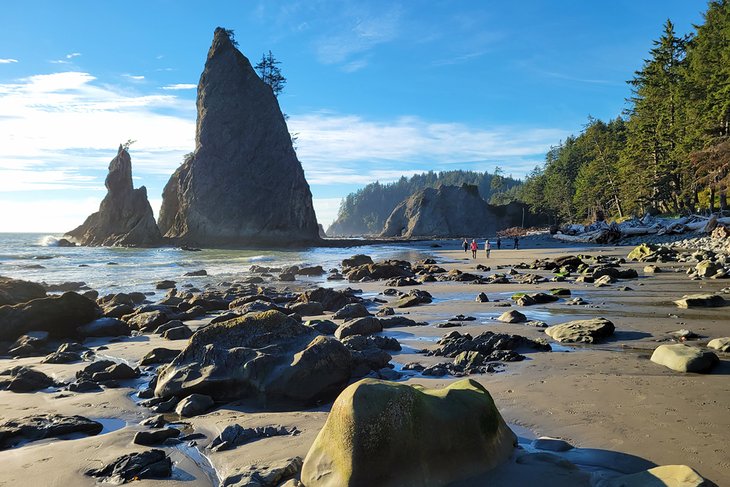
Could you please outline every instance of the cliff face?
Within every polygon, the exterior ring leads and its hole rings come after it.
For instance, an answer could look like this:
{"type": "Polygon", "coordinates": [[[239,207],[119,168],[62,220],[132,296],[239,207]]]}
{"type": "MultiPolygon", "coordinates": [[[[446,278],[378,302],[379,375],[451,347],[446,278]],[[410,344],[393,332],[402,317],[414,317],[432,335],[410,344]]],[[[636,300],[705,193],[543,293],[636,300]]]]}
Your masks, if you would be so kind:
{"type": "Polygon", "coordinates": [[[521,225],[522,206],[516,203],[503,206],[491,206],[482,199],[476,186],[462,185],[461,187],[453,186],[442,186],[438,188],[428,188],[416,193],[398,205],[393,211],[386,222],[381,237],[440,237],[475,238],[493,235],[500,229],[521,225]]]}
{"type": "Polygon", "coordinates": [[[100,206],[99,211],[90,215],[82,225],[67,233],[66,237],[82,245],[95,246],[127,246],[150,247],[160,245],[162,241],[161,234],[155,222],[153,212],[147,198],[147,192],[144,186],[134,190],[132,179],[131,158],[127,150],[120,145],[118,153],[110,163],[105,185],[108,191],[100,206]]]}
{"type": "Polygon", "coordinates": [[[195,151],[173,174],[163,191],[163,202],[158,223],[163,234],[183,242],[201,246],[266,244],[285,245],[318,242],[318,228],[309,187],[294,150],[284,118],[272,90],[256,74],[247,58],[236,49],[225,29],[217,28],[198,87],[196,139],[195,151]]]}

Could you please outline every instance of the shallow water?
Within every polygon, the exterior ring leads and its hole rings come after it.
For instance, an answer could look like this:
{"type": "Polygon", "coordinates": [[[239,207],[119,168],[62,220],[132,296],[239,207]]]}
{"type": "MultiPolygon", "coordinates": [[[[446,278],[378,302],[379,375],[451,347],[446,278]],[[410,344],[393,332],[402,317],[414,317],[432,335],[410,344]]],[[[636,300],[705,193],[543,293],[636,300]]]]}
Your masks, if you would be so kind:
{"type": "MultiPolygon", "coordinates": [[[[155,282],[168,279],[198,287],[248,276],[250,266],[255,264],[273,267],[284,267],[292,265],[320,265],[326,270],[339,266],[343,259],[359,253],[369,254],[374,259],[400,259],[415,261],[427,257],[428,244],[390,244],[344,248],[311,248],[300,250],[245,249],[205,249],[195,252],[174,248],[143,249],[103,247],[63,247],[53,246],[62,235],[0,233],[0,275],[15,278],[47,283],[82,282],[104,294],[112,292],[153,291],[155,282]],[[201,269],[207,270],[208,277],[185,277],[185,273],[201,269]]],[[[313,277],[297,276],[299,282],[325,282],[325,276],[313,277]]]]}

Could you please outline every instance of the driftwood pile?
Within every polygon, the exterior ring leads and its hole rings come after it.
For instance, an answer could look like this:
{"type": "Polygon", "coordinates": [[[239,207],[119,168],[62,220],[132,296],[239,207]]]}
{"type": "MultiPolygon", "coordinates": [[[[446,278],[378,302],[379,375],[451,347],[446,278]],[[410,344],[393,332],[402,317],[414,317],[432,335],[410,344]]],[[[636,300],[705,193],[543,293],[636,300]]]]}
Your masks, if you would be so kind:
{"type": "Polygon", "coordinates": [[[628,220],[621,223],[601,221],[586,226],[574,224],[565,225],[552,236],[559,240],[571,242],[608,244],[618,242],[621,238],[646,235],[656,235],[679,234],[690,232],[696,232],[711,233],[718,228],[728,228],[724,225],[730,225],[730,217],[720,218],[714,214],[712,216],[692,215],[674,219],[670,218],[661,218],[647,215],[642,218],[628,220]]]}

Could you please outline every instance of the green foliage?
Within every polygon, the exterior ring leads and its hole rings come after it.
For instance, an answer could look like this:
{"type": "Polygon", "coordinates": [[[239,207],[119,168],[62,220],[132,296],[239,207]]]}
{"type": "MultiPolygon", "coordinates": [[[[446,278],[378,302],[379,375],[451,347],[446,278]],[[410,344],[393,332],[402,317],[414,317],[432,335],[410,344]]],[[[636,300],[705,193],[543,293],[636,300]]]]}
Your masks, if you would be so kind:
{"type": "Polygon", "coordinates": [[[716,199],[724,206],[730,181],[730,0],[715,0],[710,2],[702,24],[693,36],[678,36],[671,21],[665,23],[662,36],[655,42],[648,58],[630,82],[632,93],[625,116],[606,123],[589,117],[583,132],[576,137],[572,136],[549,151],[543,167],[535,168],[518,191],[518,198],[529,205],[532,210],[549,214],[557,221],[593,219],[598,211],[618,218],[652,211],[679,213],[699,210],[703,207],[713,210],[716,199]]]}

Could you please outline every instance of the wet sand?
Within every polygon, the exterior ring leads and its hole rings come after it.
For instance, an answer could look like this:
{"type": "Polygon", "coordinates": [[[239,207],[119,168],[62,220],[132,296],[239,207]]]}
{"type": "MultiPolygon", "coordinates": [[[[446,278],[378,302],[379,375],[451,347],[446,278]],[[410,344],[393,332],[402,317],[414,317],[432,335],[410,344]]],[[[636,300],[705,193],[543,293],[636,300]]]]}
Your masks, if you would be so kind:
{"type": "MultiPolygon", "coordinates": [[[[680,374],[648,361],[652,350],[671,332],[685,327],[709,339],[730,335],[728,308],[679,310],[671,301],[688,293],[716,291],[728,286],[729,280],[691,281],[684,272],[688,264],[661,264],[667,272],[644,276],[643,264],[629,263],[641,276],[602,288],[580,283],[502,284],[482,285],[453,282],[437,282],[416,286],[434,295],[434,303],[406,309],[408,318],[429,322],[431,326],[388,329],[385,334],[396,337],[406,349],[394,355],[394,362],[430,364],[446,360],[417,353],[415,349],[434,348],[436,339],[453,330],[474,335],[489,330],[523,335],[532,338],[547,338],[539,328],[518,324],[504,324],[493,319],[507,309],[518,309],[531,318],[554,324],[576,319],[602,316],[613,321],[617,329],[613,339],[597,345],[559,346],[552,352],[528,352],[526,361],[509,363],[497,373],[469,376],[485,384],[507,422],[515,425],[519,436],[542,435],[562,438],[582,449],[598,449],[628,454],[659,464],[687,464],[718,485],[730,485],[730,379],[730,356],[718,353],[723,361],[709,374],[680,374]],[[506,308],[497,306],[495,300],[508,301],[512,293],[550,289],[563,286],[590,303],[586,306],[568,306],[563,299],[552,304],[506,308]],[[441,329],[433,326],[457,314],[471,315],[478,319],[458,328],[441,329]],[[486,292],[490,303],[475,302],[477,293],[486,292]],[[632,291],[619,291],[621,286],[631,286],[632,291]]],[[[147,429],[138,422],[154,413],[138,405],[134,394],[142,379],[97,393],[41,392],[27,395],[0,391],[0,408],[3,420],[39,413],[79,414],[93,419],[108,418],[110,431],[97,436],[65,441],[43,441],[0,452],[0,485],[96,485],[82,472],[126,453],[149,449],[131,443],[135,432],[147,429]]],[[[259,412],[243,403],[231,403],[202,416],[183,420],[190,425],[184,431],[204,434],[207,438],[196,440],[206,459],[194,448],[164,447],[176,463],[173,480],[141,481],[138,485],[165,485],[208,486],[251,465],[263,465],[295,456],[304,456],[325,420],[329,405],[303,412],[259,412]],[[247,427],[272,425],[297,426],[300,435],[266,438],[223,452],[211,453],[204,448],[225,426],[237,423],[247,427]]],[[[468,259],[462,250],[438,249],[433,256],[443,268],[485,274],[500,272],[496,267],[580,252],[625,256],[629,248],[547,248],[543,247],[520,250],[494,250],[488,261],[481,250],[477,260],[468,259]],[[492,272],[482,273],[475,270],[476,263],[492,266],[492,272]]],[[[523,485],[533,481],[548,485],[589,485],[588,472],[557,469],[550,464],[524,465],[513,461],[484,478],[458,484],[465,485],[505,485],[523,485]]],[[[182,348],[187,341],[167,341],[153,334],[106,344],[105,355],[135,363],[155,346],[182,348]]],[[[37,365],[42,357],[0,360],[0,369],[29,364],[59,380],[69,381],[87,362],[64,365],[37,365]]],[[[431,387],[446,385],[457,377],[429,378],[417,376],[406,380],[431,387]]],[[[372,297],[385,289],[384,281],[350,284],[372,297]]],[[[520,271],[551,276],[547,271],[520,271]]],[[[587,451],[583,463],[590,463],[591,454],[587,451]]]]}

